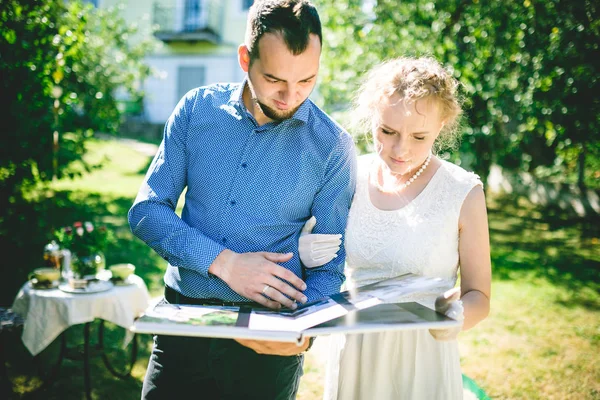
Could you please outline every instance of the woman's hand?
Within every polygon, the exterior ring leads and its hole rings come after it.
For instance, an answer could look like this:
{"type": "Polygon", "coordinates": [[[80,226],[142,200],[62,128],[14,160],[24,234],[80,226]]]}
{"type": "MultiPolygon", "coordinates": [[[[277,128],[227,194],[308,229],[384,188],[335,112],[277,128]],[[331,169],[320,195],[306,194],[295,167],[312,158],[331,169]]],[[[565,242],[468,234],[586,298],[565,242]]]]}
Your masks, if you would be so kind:
{"type": "Polygon", "coordinates": [[[436,298],[435,307],[436,312],[443,314],[450,318],[461,321],[461,326],[444,329],[430,329],[429,331],[433,338],[439,341],[448,341],[455,340],[462,329],[462,322],[464,319],[464,309],[460,299],[461,291],[459,287],[448,290],[448,291],[436,298]]]}
{"type": "Polygon", "coordinates": [[[306,268],[312,268],[324,265],[332,260],[336,257],[341,245],[341,234],[310,234],[316,223],[316,219],[313,215],[305,224],[301,232],[298,249],[300,259],[306,268]]]}

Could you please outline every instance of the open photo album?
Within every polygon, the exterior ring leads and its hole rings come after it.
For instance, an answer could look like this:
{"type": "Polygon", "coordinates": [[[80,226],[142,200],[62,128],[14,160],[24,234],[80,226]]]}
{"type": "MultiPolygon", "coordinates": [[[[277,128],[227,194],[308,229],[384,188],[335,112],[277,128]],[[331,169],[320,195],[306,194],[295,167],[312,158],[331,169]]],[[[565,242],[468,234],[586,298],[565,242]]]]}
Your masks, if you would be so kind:
{"type": "Polygon", "coordinates": [[[441,278],[424,277],[411,274],[405,274],[400,276],[384,280],[301,305],[296,309],[273,310],[264,308],[207,306],[160,303],[151,307],[140,317],[134,323],[130,329],[137,333],[206,337],[250,339],[292,342],[301,342],[305,336],[315,336],[336,333],[361,333],[394,330],[433,328],[445,328],[459,325],[460,323],[416,302],[402,302],[402,299],[423,293],[442,293],[449,283],[441,278]]]}

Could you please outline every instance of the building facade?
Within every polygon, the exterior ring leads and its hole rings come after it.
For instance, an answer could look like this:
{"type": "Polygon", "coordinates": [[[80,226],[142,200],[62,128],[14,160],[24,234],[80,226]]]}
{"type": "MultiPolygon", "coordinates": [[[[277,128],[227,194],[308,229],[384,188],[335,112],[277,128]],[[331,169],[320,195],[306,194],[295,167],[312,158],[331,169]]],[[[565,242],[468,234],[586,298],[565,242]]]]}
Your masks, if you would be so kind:
{"type": "Polygon", "coordinates": [[[157,46],[157,51],[147,56],[147,64],[156,72],[156,76],[148,79],[144,84],[145,95],[142,119],[152,124],[164,124],[177,103],[186,92],[193,88],[216,82],[239,82],[245,76],[237,61],[237,48],[244,41],[247,13],[254,0],[91,0],[99,8],[120,7],[120,13],[128,23],[137,23],[141,35],[151,35],[157,46]]]}

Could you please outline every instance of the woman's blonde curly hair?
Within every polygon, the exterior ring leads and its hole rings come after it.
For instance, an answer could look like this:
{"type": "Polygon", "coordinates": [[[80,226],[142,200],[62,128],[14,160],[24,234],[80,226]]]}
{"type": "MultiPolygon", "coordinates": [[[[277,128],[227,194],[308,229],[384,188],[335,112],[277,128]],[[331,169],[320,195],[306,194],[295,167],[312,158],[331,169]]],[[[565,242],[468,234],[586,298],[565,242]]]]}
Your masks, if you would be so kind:
{"type": "Polygon", "coordinates": [[[458,94],[459,83],[436,59],[429,57],[412,58],[408,57],[400,57],[380,64],[371,69],[362,85],[354,102],[354,109],[353,116],[356,124],[362,132],[370,132],[377,123],[377,119],[382,105],[396,93],[403,101],[412,102],[426,98],[435,101],[439,108],[441,118],[445,123],[436,141],[434,151],[448,148],[455,149],[459,142],[459,131],[462,114],[461,101],[458,94]]]}

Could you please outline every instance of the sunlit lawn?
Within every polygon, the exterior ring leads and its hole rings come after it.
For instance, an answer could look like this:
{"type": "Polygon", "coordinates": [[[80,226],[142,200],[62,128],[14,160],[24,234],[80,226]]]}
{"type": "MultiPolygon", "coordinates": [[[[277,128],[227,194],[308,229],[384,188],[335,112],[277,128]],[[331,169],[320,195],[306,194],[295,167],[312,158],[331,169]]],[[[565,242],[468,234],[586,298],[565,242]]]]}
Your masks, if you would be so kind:
{"type": "Polygon", "coordinates": [[[542,215],[522,202],[517,205],[495,204],[490,213],[490,223],[494,274],[492,310],[488,319],[462,336],[460,340],[463,370],[484,387],[492,398],[547,399],[600,399],[600,249],[598,217],[574,223],[572,218],[568,219],[560,212],[549,212],[542,215]]]}
{"type": "MultiPolygon", "coordinates": [[[[490,204],[490,222],[494,276],[491,314],[486,321],[460,337],[463,371],[477,382],[493,399],[600,399],[600,249],[598,219],[585,223],[568,218],[559,212],[543,215],[524,203],[504,202],[490,204]]],[[[142,243],[131,236],[126,221],[126,213],[134,198],[149,162],[149,158],[117,142],[92,142],[92,157],[97,160],[108,157],[107,165],[78,180],[57,182],[53,186],[57,207],[64,211],[70,204],[85,203],[91,213],[104,216],[104,221],[117,231],[118,241],[107,253],[107,263],[132,262],[137,265],[137,273],[145,279],[153,297],[162,293],[162,273],[165,263],[142,243]]],[[[150,337],[143,334],[139,357],[130,379],[118,380],[107,372],[99,357],[95,357],[92,366],[93,397],[97,399],[138,399],[151,344],[150,337]]],[[[67,360],[55,384],[38,398],[48,399],[81,399],[83,391],[82,367],[80,361],[67,360]]],[[[305,372],[298,399],[321,399],[324,374],[323,356],[316,352],[326,350],[324,342],[306,359],[305,372]]],[[[19,392],[26,392],[37,384],[29,368],[31,364],[24,350],[15,345],[9,355],[11,366],[9,370],[19,392]]],[[[72,345],[81,337],[82,325],[69,329],[69,340],[72,345]]],[[[43,357],[49,359],[57,348],[55,343],[43,357]]],[[[121,332],[115,328],[113,342],[119,342],[121,332]]],[[[7,338],[17,344],[18,338],[7,338]]]]}

